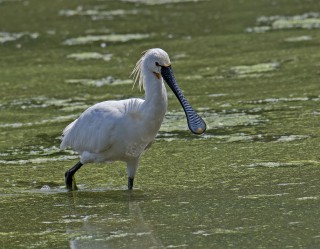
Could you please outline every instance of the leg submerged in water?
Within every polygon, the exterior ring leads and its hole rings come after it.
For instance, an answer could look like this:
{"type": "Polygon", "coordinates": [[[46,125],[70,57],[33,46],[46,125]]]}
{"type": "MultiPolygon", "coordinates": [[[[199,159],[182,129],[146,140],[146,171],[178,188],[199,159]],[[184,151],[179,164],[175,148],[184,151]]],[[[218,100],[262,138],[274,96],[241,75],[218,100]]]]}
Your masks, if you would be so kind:
{"type": "Polygon", "coordinates": [[[136,159],[133,159],[127,162],[127,167],[128,183],[128,190],[132,190],[133,188],[134,177],[135,177],[137,169],[138,168],[139,158],[134,158],[136,159]]]}
{"type": "Polygon", "coordinates": [[[132,190],[133,186],[134,178],[132,177],[128,177],[128,190],[132,190]]]}
{"type": "Polygon", "coordinates": [[[79,162],[65,172],[65,181],[66,187],[69,191],[76,190],[78,189],[76,185],[76,183],[74,175],[81,167],[83,165],[79,160],[79,162]]]}

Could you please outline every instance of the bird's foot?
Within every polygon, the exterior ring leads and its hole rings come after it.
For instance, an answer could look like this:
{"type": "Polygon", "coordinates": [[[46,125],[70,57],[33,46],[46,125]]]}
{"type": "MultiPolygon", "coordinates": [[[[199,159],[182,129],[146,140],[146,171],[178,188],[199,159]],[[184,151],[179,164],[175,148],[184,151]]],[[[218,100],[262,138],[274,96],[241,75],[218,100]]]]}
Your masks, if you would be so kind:
{"type": "Polygon", "coordinates": [[[128,177],[128,190],[132,190],[133,186],[134,178],[132,177],[128,177]]]}
{"type": "Polygon", "coordinates": [[[65,176],[65,180],[66,188],[70,191],[78,190],[78,188],[76,184],[76,180],[75,179],[74,174],[73,174],[68,170],[67,172],[66,170],[65,176]]]}

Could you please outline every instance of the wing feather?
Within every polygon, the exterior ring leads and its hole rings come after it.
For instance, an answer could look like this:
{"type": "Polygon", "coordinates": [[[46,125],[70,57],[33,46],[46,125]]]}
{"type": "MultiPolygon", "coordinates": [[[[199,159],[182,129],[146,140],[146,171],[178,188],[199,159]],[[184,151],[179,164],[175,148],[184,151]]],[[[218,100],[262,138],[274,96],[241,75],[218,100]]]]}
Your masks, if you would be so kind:
{"type": "Polygon", "coordinates": [[[80,152],[87,151],[93,153],[99,153],[108,149],[112,145],[115,135],[113,131],[121,121],[124,115],[123,109],[126,103],[122,101],[106,101],[97,104],[87,109],[78,119],[74,121],[65,128],[63,132],[63,136],[61,146],[61,150],[69,146],[74,150],[80,152]]]}

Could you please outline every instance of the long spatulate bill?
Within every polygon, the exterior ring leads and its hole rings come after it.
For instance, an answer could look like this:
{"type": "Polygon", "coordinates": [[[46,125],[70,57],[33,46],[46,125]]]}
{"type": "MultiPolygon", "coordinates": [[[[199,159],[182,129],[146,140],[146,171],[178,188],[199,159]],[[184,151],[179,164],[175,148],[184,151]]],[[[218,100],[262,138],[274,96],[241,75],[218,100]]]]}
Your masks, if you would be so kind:
{"type": "Polygon", "coordinates": [[[163,78],[178,99],[184,110],[187,119],[189,130],[195,134],[199,135],[204,133],[206,129],[206,124],[204,121],[196,112],[191,106],[183,94],[176,81],[171,66],[166,67],[162,65],[161,70],[161,74],[163,78]]]}

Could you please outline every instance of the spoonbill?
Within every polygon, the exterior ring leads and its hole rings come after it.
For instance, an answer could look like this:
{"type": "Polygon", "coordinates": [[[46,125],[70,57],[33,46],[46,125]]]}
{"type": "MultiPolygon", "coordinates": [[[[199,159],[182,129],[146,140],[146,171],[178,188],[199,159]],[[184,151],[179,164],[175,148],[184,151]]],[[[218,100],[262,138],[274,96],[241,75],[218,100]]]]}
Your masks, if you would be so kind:
{"type": "Polygon", "coordinates": [[[65,182],[68,190],[77,190],[74,175],[83,165],[89,163],[98,163],[116,161],[122,161],[126,162],[128,179],[128,189],[131,190],[142,153],[150,147],[163,121],[167,108],[167,92],[163,81],[166,82],[180,102],[186,115],[189,129],[195,134],[199,135],[205,132],[206,128],[206,124],[202,119],[192,108],[180,89],[175,79],[168,54],[163,50],[159,48],[154,48],[144,52],[133,70],[134,84],[138,81],[140,88],[143,87],[145,91],[145,99],[136,98],[114,101],[106,101],[93,105],[83,112],[80,117],[68,125],[64,130],[61,145],[61,149],[69,147],[78,152],[81,160],[65,172],[65,182]]]}

